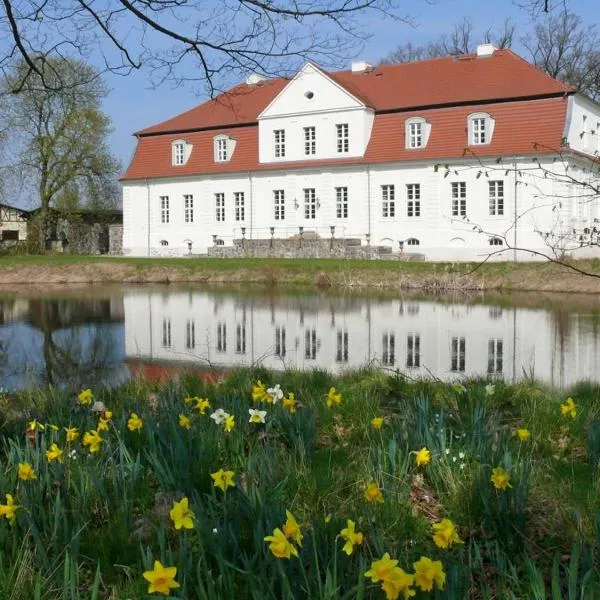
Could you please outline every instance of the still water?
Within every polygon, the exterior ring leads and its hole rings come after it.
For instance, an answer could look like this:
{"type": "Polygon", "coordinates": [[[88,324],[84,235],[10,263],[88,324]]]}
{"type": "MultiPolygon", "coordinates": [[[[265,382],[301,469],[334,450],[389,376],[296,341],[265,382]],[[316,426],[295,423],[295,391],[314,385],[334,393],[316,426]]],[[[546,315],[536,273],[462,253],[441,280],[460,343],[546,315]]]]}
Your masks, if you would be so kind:
{"type": "Polygon", "coordinates": [[[502,377],[512,381],[529,375],[556,387],[565,387],[583,379],[600,380],[600,302],[594,296],[564,296],[546,299],[538,296],[448,299],[293,293],[144,286],[104,288],[89,287],[44,294],[24,291],[0,294],[0,388],[12,389],[41,385],[91,386],[100,382],[115,384],[135,375],[166,378],[183,368],[205,373],[221,372],[234,367],[260,364],[276,370],[321,368],[336,373],[370,364],[378,368],[403,372],[412,377],[438,377],[446,381],[468,376],[502,377]]]}

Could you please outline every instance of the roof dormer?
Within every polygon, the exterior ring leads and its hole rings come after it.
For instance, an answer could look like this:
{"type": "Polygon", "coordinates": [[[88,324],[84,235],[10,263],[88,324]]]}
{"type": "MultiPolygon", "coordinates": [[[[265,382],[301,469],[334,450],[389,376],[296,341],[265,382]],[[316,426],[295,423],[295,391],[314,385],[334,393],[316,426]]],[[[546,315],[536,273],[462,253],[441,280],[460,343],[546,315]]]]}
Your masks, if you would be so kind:
{"type": "Polygon", "coordinates": [[[408,149],[413,149],[426,148],[431,130],[431,123],[428,123],[423,117],[411,117],[405,121],[405,147],[408,149]]]}
{"type": "Polygon", "coordinates": [[[468,116],[468,145],[489,145],[492,141],[495,125],[495,120],[488,113],[482,112],[473,113],[468,116]]]}
{"type": "Polygon", "coordinates": [[[183,139],[178,139],[171,142],[172,158],[172,166],[182,166],[186,164],[191,154],[193,147],[193,145],[183,139]]]}
{"type": "Polygon", "coordinates": [[[214,162],[228,162],[232,157],[237,141],[227,134],[219,134],[213,138],[214,148],[214,162]]]}

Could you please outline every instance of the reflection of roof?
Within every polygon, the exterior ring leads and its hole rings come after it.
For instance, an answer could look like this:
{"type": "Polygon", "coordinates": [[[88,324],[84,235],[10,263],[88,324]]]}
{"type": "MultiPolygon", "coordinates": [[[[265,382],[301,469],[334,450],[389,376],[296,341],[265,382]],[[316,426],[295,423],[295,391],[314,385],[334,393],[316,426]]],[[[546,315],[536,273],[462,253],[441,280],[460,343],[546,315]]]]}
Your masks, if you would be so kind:
{"type": "Polygon", "coordinates": [[[213,384],[225,379],[228,377],[228,371],[221,369],[211,369],[193,364],[173,364],[165,362],[156,362],[142,361],[126,358],[124,361],[134,376],[154,382],[162,383],[170,380],[175,376],[184,371],[194,374],[203,382],[209,384],[213,384]]]}

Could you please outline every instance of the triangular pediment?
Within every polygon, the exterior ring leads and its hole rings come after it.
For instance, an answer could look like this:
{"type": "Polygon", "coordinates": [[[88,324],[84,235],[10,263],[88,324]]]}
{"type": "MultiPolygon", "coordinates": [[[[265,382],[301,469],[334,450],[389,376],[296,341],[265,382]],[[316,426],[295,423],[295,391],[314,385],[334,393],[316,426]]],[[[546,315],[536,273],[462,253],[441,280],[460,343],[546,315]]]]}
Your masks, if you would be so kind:
{"type": "Polygon", "coordinates": [[[261,119],[302,114],[308,114],[353,109],[365,108],[365,104],[350,92],[331,78],[327,73],[311,63],[307,63],[262,112],[257,118],[261,119]]]}

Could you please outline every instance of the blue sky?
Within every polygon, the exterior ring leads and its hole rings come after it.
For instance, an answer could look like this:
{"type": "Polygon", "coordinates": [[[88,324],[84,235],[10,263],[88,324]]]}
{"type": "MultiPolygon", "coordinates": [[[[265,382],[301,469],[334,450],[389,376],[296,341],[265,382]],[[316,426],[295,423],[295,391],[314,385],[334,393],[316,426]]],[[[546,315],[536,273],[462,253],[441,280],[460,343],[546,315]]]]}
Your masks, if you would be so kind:
{"type": "MultiPolygon", "coordinates": [[[[404,12],[412,17],[415,26],[376,17],[364,18],[361,24],[365,31],[373,35],[371,39],[355,56],[348,56],[348,66],[352,59],[361,58],[372,61],[378,61],[399,45],[408,42],[419,45],[451,31],[454,24],[467,17],[472,20],[476,32],[481,34],[490,27],[499,27],[508,16],[517,23],[517,34],[521,35],[532,29],[533,23],[530,15],[517,7],[514,0],[404,0],[404,12]]],[[[153,90],[150,86],[148,73],[142,70],[123,77],[114,75],[107,76],[105,80],[111,91],[104,104],[105,111],[111,117],[114,129],[109,141],[113,154],[121,160],[125,169],[135,148],[133,132],[171,117],[204,101],[207,95],[192,86],[175,88],[166,82],[153,90]]],[[[598,0],[569,0],[569,8],[588,23],[599,23],[598,0]]],[[[524,54],[522,47],[517,43],[513,48],[524,54]]]]}

